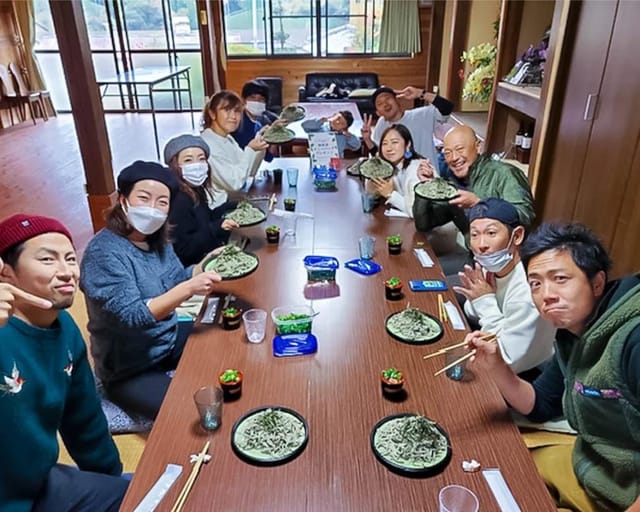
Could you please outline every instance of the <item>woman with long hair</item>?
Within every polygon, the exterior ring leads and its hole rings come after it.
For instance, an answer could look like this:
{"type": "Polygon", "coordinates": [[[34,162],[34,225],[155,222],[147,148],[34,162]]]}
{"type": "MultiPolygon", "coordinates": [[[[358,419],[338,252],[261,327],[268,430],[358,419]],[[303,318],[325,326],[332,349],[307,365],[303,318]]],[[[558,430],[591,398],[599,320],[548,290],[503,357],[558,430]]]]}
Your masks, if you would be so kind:
{"type": "Polygon", "coordinates": [[[417,170],[421,167],[427,167],[432,177],[436,175],[436,171],[428,161],[415,152],[412,138],[408,129],[403,124],[393,124],[382,133],[380,144],[380,156],[394,166],[394,175],[389,179],[376,178],[367,181],[365,185],[368,192],[377,194],[385,198],[385,203],[399,210],[409,216],[413,218],[414,186],[420,182],[417,170]]]}
{"type": "Polygon", "coordinates": [[[217,207],[227,201],[228,192],[238,191],[243,187],[248,177],[253,175],[257,170],[269,145],[263,140],[261,131],[257,132],[253,139],[242,150],[231,134],[239,128],[244,108],[244,102],[235,92],[224,90],[213,95],[206,103],[203,110],[202,126],[203,130],[201,136],[210,148],[209,162],[211,166],[211,184],[209,188],[213,196],[212,206],[217,207]]]}
{"type": "Polygon", "coordinates": [[[80,285],[86,297],[92,353],[97,377],[101,380],[110,399],[127,411],[155,419],[170,382],[167,371],[175,369],[193,324],[178,321],[175,308],[195,294],[206,295],[212,292],[221,277],[214,272],[204,272],[201,264],[185,268],[177,257],[168,238],[168,215],[172,198],[179,187],[175,177],[169,170],[157,163],[136,161],[118,175],[118,201],[107,213],[107,227],[97,233],[89,243],[82,260],[80,285]]]}
{"type": "Polygon", "coordinates": [[[230,231],[239,227],[235,221],[224,218],[225,213],[236,207],[236,202],[226,202],[216,208],[209,207],[210,193],[207,187],[210,183],[209,147],[201,137],[185,134],[169,140],[164,149],[164,160],[176,178],[178,186],[169,214],[169,220],[173,228],[172,232],[173,246],[178,257],[184,265],[195,264],[212,250],[228,242],[230,231]]]}

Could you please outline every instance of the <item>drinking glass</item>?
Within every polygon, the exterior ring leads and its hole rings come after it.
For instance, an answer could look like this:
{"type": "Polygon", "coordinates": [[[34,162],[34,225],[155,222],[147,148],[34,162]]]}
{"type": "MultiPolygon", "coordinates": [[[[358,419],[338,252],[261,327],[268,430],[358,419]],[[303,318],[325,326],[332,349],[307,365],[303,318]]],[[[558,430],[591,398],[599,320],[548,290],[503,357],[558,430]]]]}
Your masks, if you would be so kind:
{"type": "Polygon", "coordinates": [[[362,208],[364,213],[368,213],[372,212],[376,205],[376,196],[365,191],[361,193],[362,204],[362,208]]]}
{"type": "Polygon", "coordinates": [[[287,174],[287,179],[289,187],[297,187],[298,175],[299,172],[297,168],[287,168],[286,172],[287,174]]]}
{"type": "Polygon", "coordinates": [[[220,388],[212,386],[205,386],[196,391],[193,397],[200,416],[200,421],[203,428],[210,431],[216,430],[221,425],[223,397],[223,393],[220,388]]]}
{"type": "Polygon", "coordinates": [[[461,485],[448,485],[440,490],[438,498],[439,502],[439,512],[477,512],[479,508],[479,504],[478,499],[472,491],[461,485]]]}
{"type": "Polygon", "coordinates": [[[370,236],[363,236],[365,237],[360,237],[358,241],[360,258],[363,259],[372,259],[374,254],[375,238],[370,236]]]}
{"type": "Polygon", "coordinates": [[[267,312],[260,309],[250,309],[243,314],[243,320],[248,340],[252,343],[258,343],[262,342],[265,336],[267,312]]]}

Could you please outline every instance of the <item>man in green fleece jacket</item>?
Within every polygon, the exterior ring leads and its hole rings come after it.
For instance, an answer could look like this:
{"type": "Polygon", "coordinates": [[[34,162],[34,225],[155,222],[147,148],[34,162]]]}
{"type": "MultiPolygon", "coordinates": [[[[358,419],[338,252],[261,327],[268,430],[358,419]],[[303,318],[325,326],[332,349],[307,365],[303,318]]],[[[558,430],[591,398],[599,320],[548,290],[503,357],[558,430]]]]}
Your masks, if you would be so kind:
{"type": "Polygon", "coordinates": [[[120,477],[122,466],[102,411],[81,333],[69,314],[63,310],[71,305],[77,288],[79,269],[70,233],[62,224],[51,218],[18,214],[0,222],[0,442],[2,457],[0,467],[0,511],[117,511],[129,483],[120,477]],[[79,469],[58,464],[58,431],[79,469]]]}
{"type": "Polygon", "coordinates": [[[544,224],[525,241],[520,251],[534,301],[542,316],[557,328],[554,357],[532,384],[518,378],[503,360],[495,344],[481,342],[479,331],[468,335],[467,342],[478,349],[475,362],[487,368],[506,401],[515,409],[533,421],[542,422],[564,414],[577,433],[572,453],[561,447],[554,453],[549,452],[547,461],[535,459],[560,506],[585,512],[598,511],[640,512],[640,275],[629,276],[616,281],[606,282],[611,262],[601,243],[589,229],[576,223],[544,224]],[[573,471],[562,471],[565,466],[572,467],[573,471]]]}
{"type": "MultiPolygon", "coordinates": [[[[413,211],[416,228],[420,231],[428,231],[452,220],[463,234],[467,235],[469,228],[465,212],[483,199],[493,197],[502,199],[512,204],[518,212],[521,225],[527,228],[532,224],[535,214],[533,207],[533,198],[527,178],[521,170],[505,162],[493,160],[488,156],[479,154],[480,143],[474,131],[468,126],[462,125],[449,130],[444,139],[443,154],[452,174],[445,177],[458,188],[458,196],[447,202],[428,200],[417,196],[413,211]]],[[[422,182],[434,176],[424,169],[419,176],[422,182]]]]}

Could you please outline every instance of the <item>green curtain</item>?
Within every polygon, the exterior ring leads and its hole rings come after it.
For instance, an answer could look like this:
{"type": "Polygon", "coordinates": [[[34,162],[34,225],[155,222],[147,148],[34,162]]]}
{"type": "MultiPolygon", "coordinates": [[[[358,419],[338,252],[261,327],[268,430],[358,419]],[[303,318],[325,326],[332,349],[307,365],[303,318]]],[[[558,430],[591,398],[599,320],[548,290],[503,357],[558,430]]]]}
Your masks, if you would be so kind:
{"type": "Polygon", "coordinates": [[[28,76],[29,84],[32,90],[45,90],[46,88],[38,63],[33,50],[35,42],[35,25],[33,0],[27,0],[15,1],[12,2],[16,21],[22,37],[24,63],[28,76]]]}
{"type": "Polygon", "coordinates": [[[382,53],[418,53],[421,51],[420,28],[418,4],[418,0],[385,0],[383,7],[379,51],[382,53]]]}

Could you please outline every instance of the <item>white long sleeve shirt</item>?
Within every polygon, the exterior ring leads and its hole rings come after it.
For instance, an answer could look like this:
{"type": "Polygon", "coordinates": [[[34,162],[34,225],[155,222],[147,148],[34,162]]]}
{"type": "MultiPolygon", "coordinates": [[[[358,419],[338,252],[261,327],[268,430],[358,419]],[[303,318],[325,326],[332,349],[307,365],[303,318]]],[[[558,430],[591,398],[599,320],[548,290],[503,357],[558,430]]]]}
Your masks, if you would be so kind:
{"type": "Polygon", "coordinates": [[[466,301],[464,307],[465,314],[479,322],[482,331],[496,334],[503,359],[517,373],[533,368],[548,360],[553,354],[553,345],[556,329],[548,322],[542,319],[533,301],[523,265],[520,261],[509,274],[503,277],[496,277],[496,294],[487,294],[470,301],[466,301]]]}
{"type": "Polygon", "coordinates": [[[240,190],[244,185],[248,177],[255,172],[264,156],[264,152],[256,152],[248,146],[242,150],[231,135],[224,137],[207,128],[201,134],[202,139],[207,143],[210,149],[210,155],[208,161],[211,167],[211,180],[212,184],[209,190],[213,198],[211,207],[217,207],[227,201],[227,192],[240,190]]]}

